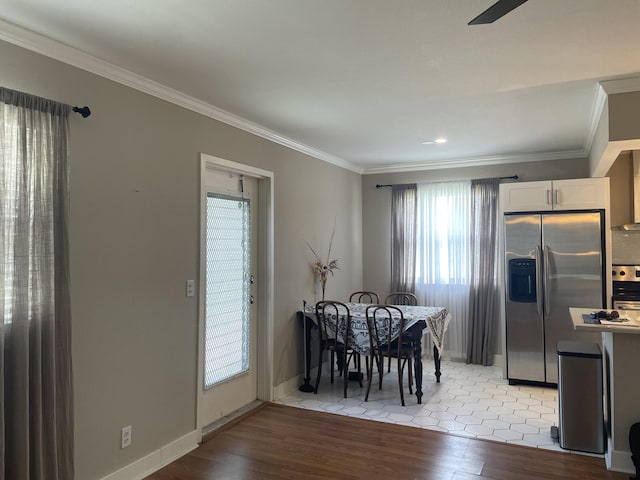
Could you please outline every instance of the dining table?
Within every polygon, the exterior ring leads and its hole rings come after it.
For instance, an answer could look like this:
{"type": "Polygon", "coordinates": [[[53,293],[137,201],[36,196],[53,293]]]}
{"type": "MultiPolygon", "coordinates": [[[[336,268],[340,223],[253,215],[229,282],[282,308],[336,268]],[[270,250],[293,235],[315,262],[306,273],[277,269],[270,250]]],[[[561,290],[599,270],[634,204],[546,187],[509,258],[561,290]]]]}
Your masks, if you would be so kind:
{"type": "MultiPolygon", "coordinates": [[[[413,348],[415,384],[417,401],[420,405],[423,394],[422,387],[423,366],[422,361],[422,338],[425,332],[428,332],[432,343],[436,382],[440,383],[441,371],[441,361],[444,345],[444,338],[451,316],[447,309],[443,307],[400,305],[393,305],[402,311],[405,322],[405,330],[404,339],[410,339],[413,348]]],[[[355,303],[345,302],[351,317],[350,344],[357,353],[368,356],[370,348],[370,343],[366,317],[366,309],[372,305],[367,303],[355,303]]],[[[305,303],[302,311],[298,311],[298,318],[304,322],[305,373],[304,384],[299,387],[302,392],[310,392],[315,390],[310,384],[311,356],[311,342],[312,330],[318,326],[315,304],[309,305],[305,303]]],[[[400,318],[392,315],[390,326],[393,341],[399,337],[400,318]]],[[[339,307],[339,315],[347,315],[346,311],[342,312],[343,308],[339,307]]]]}

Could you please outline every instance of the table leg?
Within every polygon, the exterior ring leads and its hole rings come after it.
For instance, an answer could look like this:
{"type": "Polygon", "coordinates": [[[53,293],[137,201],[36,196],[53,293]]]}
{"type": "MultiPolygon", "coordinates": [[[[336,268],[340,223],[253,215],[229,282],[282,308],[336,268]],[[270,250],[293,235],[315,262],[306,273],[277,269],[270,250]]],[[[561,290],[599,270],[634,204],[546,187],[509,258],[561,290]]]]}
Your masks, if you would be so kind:
{"type": "Polygon", "coordinates": [[[298,312],[299,318],[301,317],[303,322],[303,327],[305,339],[304,338],[305,360],[305,372],[304,383],[299,386],[299,391],[309,393],[315,391],[314,387],[310,383],[311,348],[311,328],[315,325],[313,321],[304,315],[304,312],[298,312]]]}
{"type": "Polygon", "coordinates": [[[440,383],[440,379],[441,375],[440,366],[441,365],[439,353],[437,348],[434,344],[433,348],[433,352],[435,369],[435,374],[437,383],[440,383]]]}
{"type": "Polygon", "coordinates": [[[422,347],[421,342],[422,332],[420,329],[419,335],[414,335],[413,342],[414,368],[415,383],[417,402],[420,405],[423,394],[422,389],[422,347]]]}

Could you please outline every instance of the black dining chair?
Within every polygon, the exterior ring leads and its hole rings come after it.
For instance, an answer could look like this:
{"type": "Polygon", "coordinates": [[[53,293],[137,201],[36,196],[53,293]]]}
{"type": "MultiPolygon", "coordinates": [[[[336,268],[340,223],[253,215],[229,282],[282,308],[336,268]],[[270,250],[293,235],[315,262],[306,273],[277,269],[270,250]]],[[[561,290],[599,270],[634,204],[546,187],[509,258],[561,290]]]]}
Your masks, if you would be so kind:
{"type": "Polygon", "coordinates": [[[373,370],[374,362],[377,368],[379,389],[382,389],[382,383],[384,367],[384,358],[397,359],[397,368],[401,405],[405,406],[403,379],[405,366],[407,367],[408,373],[409,392],[412,393],[413,378],[412,374],[413,346],[402,341],[405,330],[405,320],[402,312],[398,307],[387,305],[373,305],[366,308],[366,318],[370,341],[370,352],[367,358],[367,371],[370,372],[365,398],[367,402],[373,378],[373,370]],[[397,329],[393,326],[394,322],[398,324],[397,329]]]}
{"type": "Polygon", "coordinates": [[[350,295],[349,302],[362,303],[379,304],[380,302],[378,294],[372,291],[356,291],[350,295]]]}
{"type": "Polygon", "coordinates": [[[418,306],[418,300],[415,294],[408,292],[394,292],[389,294],[385,297],[384,304],[389,305],[403,305],[418,306]]]}
{"type": "MultiPolygon", "coordinates": [[[[399,291],[388,294],[385,298],[384,303],[386,305],[398,305],[417,306],[418,304],[417,296],[410,292],[405,292],[399,291]]],[[[388,361],[388,370],[390,373],[391,362],[391,358],[388,361]]],[[[411,340],[406,338],[405,337],[404,342],[410,344],[411,340]]]]}
{"type": "Polygon", "coordinates": [[[319,352],[318,371],[314,391],[317,395],[322,369],[323,351],[330,351],[331,384],[334,382],[334,366],[337,356],[338,372],[343,378],[344,398],[347,398],[347,393],[349,365],[352,361],[357,370],[360,386],[362,387],[362,380],[360,358],[359,354],[351,347],[351,315],[347,305],[337,301],[321,301],[316,303],[316,316],[319,328],[319,352]]]}

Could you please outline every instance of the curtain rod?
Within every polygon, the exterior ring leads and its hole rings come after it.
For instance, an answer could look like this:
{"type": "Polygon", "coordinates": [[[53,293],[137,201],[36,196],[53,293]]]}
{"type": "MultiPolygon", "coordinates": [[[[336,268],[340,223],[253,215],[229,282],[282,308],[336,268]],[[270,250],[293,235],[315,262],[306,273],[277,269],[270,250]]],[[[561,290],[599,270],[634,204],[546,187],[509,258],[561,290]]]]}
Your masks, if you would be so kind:
{"type": "Polygon", "coordinates": [[[79,113],[83,118],[86,118],[91,115],[91,111],[89,107],[88,106],[80,107],[75,106],[72,108],[73,112],[79,113]]]}
{"type": "MultiPolygon", "coordinates": [[[[29,93],[19,91],[0,86],[0,97],[2,98],[2,102],[17,106],[17,98],[23,98],[20,96],[26,96],[25,98],[39,99],[46,102],[51,102],[68,107],[69,105],[45,98],[36,96],[29,93]]],[[[80,114],[84,118],[91,116],[91,109],[87,106],[79,107],[75,106],[71,107],[72,111],[80,114]]]]}
{"type": "MultiPolygon", "coordinates": [[[[509,179],[518,180],[519,176],[518,175],[515,175],[511,176],[499,177],[500,180],[505,180],[509,179]]],[[[393,184],[376,184],[376,188],[379,189],[385,187],[392,187],[395,185],[393,184]]]]}

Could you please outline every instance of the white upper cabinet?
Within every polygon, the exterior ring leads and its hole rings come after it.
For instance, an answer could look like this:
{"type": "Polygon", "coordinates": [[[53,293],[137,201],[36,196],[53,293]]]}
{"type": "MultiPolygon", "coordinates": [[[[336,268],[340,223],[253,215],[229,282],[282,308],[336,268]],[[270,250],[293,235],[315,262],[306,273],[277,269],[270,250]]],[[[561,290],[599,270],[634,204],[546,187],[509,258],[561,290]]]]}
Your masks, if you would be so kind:
{"type": "Polygon", "coordinates": [[[584,178],[582,179],[556,180],[502,184],[500,190],[502,207],[504,212],[544,211],[561,210],[605,209],[607,205],[608,189],[608,178],[584,178]]]}

